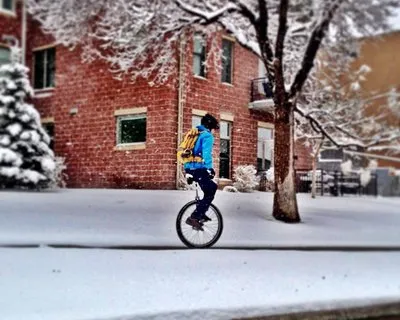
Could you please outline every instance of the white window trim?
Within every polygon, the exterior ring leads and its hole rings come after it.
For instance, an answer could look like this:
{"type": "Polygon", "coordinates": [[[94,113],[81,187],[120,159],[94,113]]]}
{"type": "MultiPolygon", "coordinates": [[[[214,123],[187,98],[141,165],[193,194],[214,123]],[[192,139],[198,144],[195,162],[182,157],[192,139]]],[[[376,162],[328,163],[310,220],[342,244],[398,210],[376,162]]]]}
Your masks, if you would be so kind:
{"type": "Polygon", "coordinates": [[[12,9],[10,10],[3,8],[3,0],[0,0],[1,5],[0,8],[0,14],[2,14],[13,17],[16,17],[16,0],[12,0],[12,9]]]}
{"type": "MultiPolygon", "coordinates": [[[[145,149],[146,141],[142,141],[130,143],[119,143],[120,139],[120,119],[146,119],[147,124],[147,108],[143,107],[144,108],[121,109],[114,111],[114,115],[116,118],[116,145],[115,150],[132,150],[145,149]]],[[[146,136],[147,134],[147,128],[146,130],[146,136]]]]}
{"type": "Polygon", "coordinates": [[[273,129],[274,129],[274,125],[273,123],[263,122],[262,121],[258,121],[257,126],[262,128],[273,129]]]}
{"type": "Polygon", "coordinates": [[[232,113],[226,112],[221,112],[220,115],[220,119],[221,121],[234,122],[234,115],[232,113]]]}
{"type": "Polygon", "coordinates": [[[54,117],[44,117],[46,118],[42,118],[41,121],[42,124],[53,123],[55,122],[54,117]]]}
{"type": "Polygon", "coordinates": [[[192,109],[192,115],[201,116],[201,117],[206,115],[207,113],[207,111],[198,109],[192,109]]]}
{"type": "Polygon", "coordinates": [[[322,159],[319,155],[318,162],[335,162],[340,163],[344,160],[342,159],[332,159],[334,158],[322,159]]]}

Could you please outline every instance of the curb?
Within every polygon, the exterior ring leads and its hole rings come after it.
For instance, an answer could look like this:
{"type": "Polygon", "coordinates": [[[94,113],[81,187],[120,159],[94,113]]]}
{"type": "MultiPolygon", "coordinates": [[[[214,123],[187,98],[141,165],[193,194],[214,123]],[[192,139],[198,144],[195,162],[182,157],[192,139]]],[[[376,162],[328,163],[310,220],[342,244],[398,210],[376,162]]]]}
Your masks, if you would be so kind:
{"type": "Polygon", "coordinates": [[[337,320],[362,320],[360,319],[368,320],[396,320],[400,319],[400,301],[397,302],[383,303],[365,306],[342,308],[337,308],[329,310],[309,311],[295,312],[286,314],[282,314],[263,316],[236,318],[234,319],[241,320],[337,320]]]}
{"type": "MultiPolygon", "coordinates": [[[[295,251],[326,252],[330,251],[335,252],[335,251],[348,252],[400,252],[400,246],[347,246],[343,245],[335,246],[272,246],[216,246],[206,249],[196,249],[199,250],[235,250],[258,251],[256,250],[264,251],[268,250],[273,251],[295,251]]],[[[69,249],[94,249],[117,250],[149,250],[156,251],[179,250],[197,250],[195,249],[189,249],[182,245],[110,245],[85,245],[70,243],[50,243],[46,244],[24,243],[18,244],[0,244],[0,248],[40,248],[69,249]]]]}

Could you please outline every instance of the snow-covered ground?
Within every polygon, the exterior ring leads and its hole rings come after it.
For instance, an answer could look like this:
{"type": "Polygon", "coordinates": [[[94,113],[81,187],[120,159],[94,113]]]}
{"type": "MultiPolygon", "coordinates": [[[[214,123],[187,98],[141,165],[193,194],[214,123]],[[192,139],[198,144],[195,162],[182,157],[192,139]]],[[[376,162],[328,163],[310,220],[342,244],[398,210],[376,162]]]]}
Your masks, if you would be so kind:
{"type": "MultiPolygon", "coordinates": [[[[371,301],[388,301],[400,298],[400,251],[384,252],[264,250],[149,250],[65,249],[49,248],[46,244],[115,245],[153,245],[182,247],[175,233],[175,219],[178,209],[193,196],[193,192],[168,191],[112,190],[64,190],[54,193],[0,192],[0,244],[40,244],[39,248],[0,248],[0,318],[10,320],[24,319],[43,320],[218,319],[292,311],[367,304],[371,301]]],[[[359,197],[309,199],[309,195],[298,195],[303,222],[297,225],[287,225],[271,219],[272,195],[265,193],[239,194],[218,192],[215,203],[220,207],[225,219],[225,230],[216,247],[241,246],[373,246],[400,247],[400,199],[359,197]]]]}
{"type": "MultiPolygon", "coordinates": [[[[77,190],[71,189],[53,193],[13,192],[0,192],[0,244],[57,244],[100,245],[183,246],[176,235],[175,220],[178,211],[188,201],[194,198],[194,191],[172,191],[112,190],[97,189],[93,190],[77,190]]],[[[341,198],[323,197],[312,199],[306,194],[299,194],[299,206],[303,223],[294,225],[284,224],[272,219],[272,194],[258,192],[249,194],[218,192],[215,201],[224,216],[224,231],[216,247],[239,246],[379,246],[400,246],[400,198],[346,197],[341,198]]]]}
{"type": "Polygon", "coordinates": [[[376,299],[394,299],[400,297],[400,253],[368,253],[318,252],[219,250],[136,251],[89,249],[60,249],[40,248],[36,249],[0,249],[0,318],[10,320],[77,320],[112,319],[125,320],[145,318],[170,319],[226,319],[260,313],[264,314],[311,308],[333,307],[339,303],[346,305],[361,304],[376,299]]]}

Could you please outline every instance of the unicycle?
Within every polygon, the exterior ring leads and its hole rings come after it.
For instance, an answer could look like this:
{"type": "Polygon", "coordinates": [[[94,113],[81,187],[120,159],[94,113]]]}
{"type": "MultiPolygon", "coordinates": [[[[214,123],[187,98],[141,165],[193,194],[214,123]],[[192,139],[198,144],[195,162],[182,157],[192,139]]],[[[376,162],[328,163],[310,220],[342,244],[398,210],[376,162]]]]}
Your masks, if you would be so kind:
{"type": "Polygon", "coordinates": [[[196,209],[197,202],[200,200],[199,193],[199,186],[197,182],[193,181],[191,175],[186,176],[189,184],[194,183],[196,192],[195,200],[193,200],[184,205],[178,214],[176,221],[176,228],[178,236],[185,245],[190,248],[208,248],[212,246],[217,242],[221,235],[223,230],[223,218],[218,208],[213,204],[211,204],[206,214],[211,220],[203,223],[203,230],[198,230],[187,224],[186,221],[196,209]]]}

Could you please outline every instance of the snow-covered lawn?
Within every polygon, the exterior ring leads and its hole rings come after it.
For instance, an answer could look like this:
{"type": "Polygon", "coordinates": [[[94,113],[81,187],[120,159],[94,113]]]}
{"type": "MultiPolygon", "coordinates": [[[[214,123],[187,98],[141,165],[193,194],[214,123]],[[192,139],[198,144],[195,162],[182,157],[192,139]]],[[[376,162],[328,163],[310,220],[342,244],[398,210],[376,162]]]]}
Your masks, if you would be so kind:
{"type": "MultiPolygon", "coordinates": [[[[64,190],[54,193],[0,192],[0,244],[40,244],[38,248],[0,248],[0,318],[10,320],[63,320],[198,319],[226,319],[248,315],[271,314],[290,311],[368,304],[372,300],[391,300],[400,298],[400,252],[348,252],[249,250],[154,250],[58,249],[50,248],[45,244],[116,245],[151,245],[183,247],[176,236],[175,219],[178,209],[193,196],[193,192],[168,191],[112,190],[64,190]]],[[[313,201],[306,195],[298,195],[303,223],[289,226],[271,219],[272,195],[265,193],[239,194],[218,192],[215,203],[220,207],[225,219],[225,230],[217,246],[318,246],[400,246],[400,199],[365,198],[319,198],[313,201]]]]}
{"type": "MultiPolygon", "coordinates": [[[[175,219],[178,211],[185,203],[194,197],[194,191],[152,191],[138,190],[68,189],[57,192],[47,193],[19,192],[0,192],[0,244],[50,244],[111,245],[137,245],[182,246],[175,232],[175,219]]],[[[299,206],[303,222],[294,226],[278,222],[271,217],[273,194],[256,192],[248,194],[217,192],[215,203],[220,209],[224,217],[224,232],[216,247],[240,246],[400,246],[400,198],[346,197],[341,198],[321,197],[314,200],[306,194],[299,194],[299,206]]]]}

